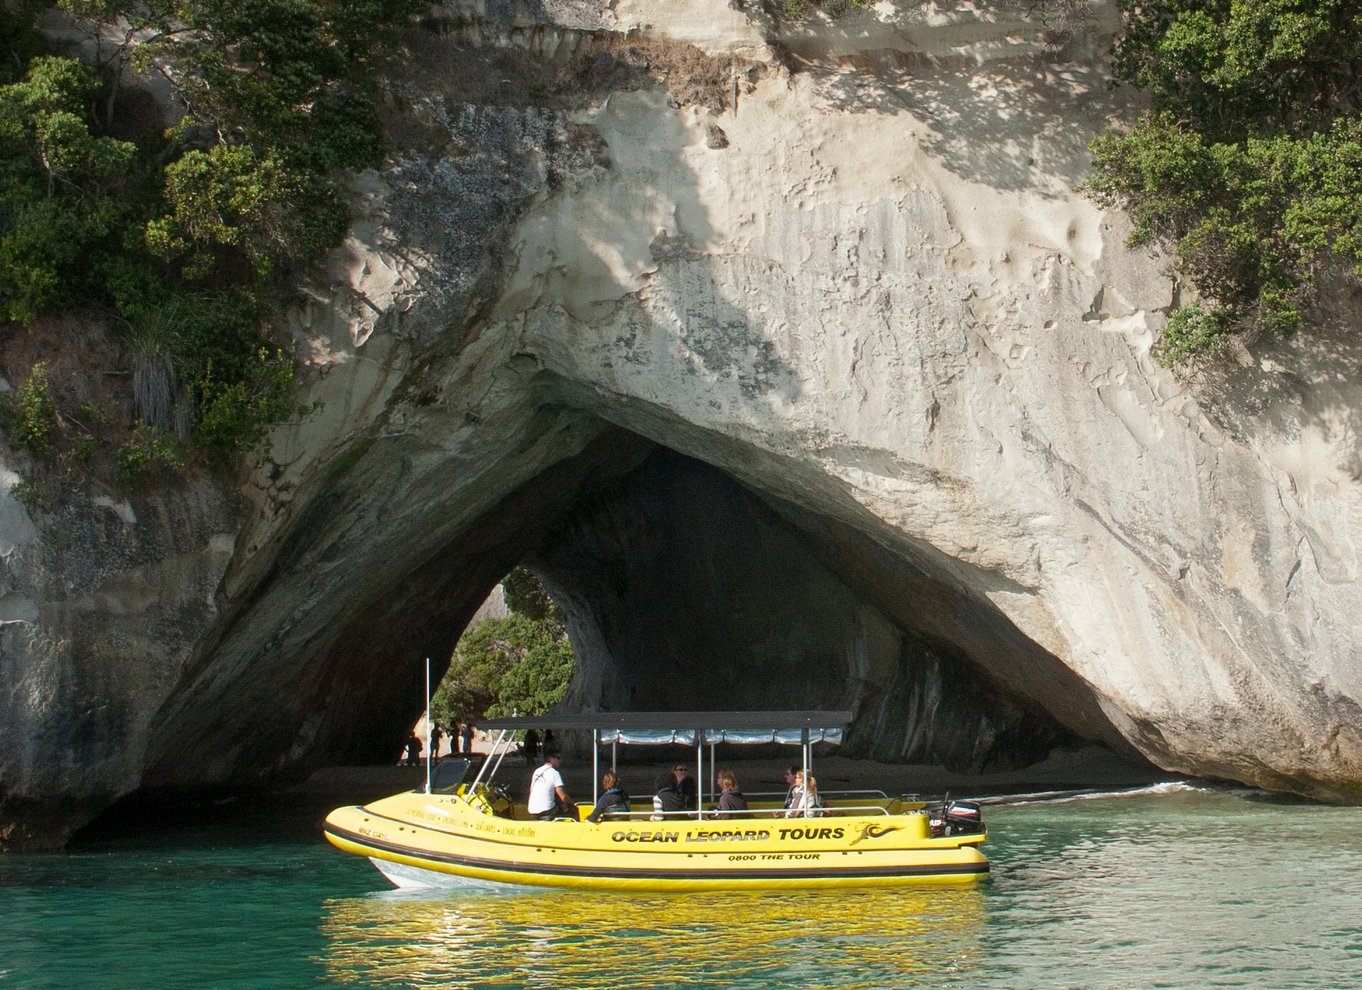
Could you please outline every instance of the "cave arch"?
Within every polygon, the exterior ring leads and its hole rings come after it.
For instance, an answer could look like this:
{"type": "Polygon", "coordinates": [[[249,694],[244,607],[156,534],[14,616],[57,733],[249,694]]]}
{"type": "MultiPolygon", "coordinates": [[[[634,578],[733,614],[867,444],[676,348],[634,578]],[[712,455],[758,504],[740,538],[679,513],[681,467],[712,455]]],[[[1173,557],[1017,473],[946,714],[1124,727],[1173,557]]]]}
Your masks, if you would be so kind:
{"type": "MultiPolygon", "coordinates": [[[[809,707],[846,708],[857,712],[844,752],[889,761],[932,763],[973,772],[1024,767],[1060,744],[1094,739],[1132,756],[1087,686],[963,584],[934,550],[833,514],[760,488],[709,462],[579,412],[541,405],[537,425],[566,423],[589,439],[453,528],[411,531],[396,532],[365,570],[346,564],[358,531],[372,523],[374,475],[341,458],[277,543],[251,595],[243,595],[157,718],[144,788],[254,783],[303,774],[317,766],[390,761],[420,709],[426,656],[440,677],[459,636],[496,582],[518,562],[531,567],[564,609],[579,662],[564,703],[568,710],[809,707]]],[[[413,470],[409,452],[379,459],[398,475],[413,470]]],[[[406,498],[430,497],[433,481],[418,485],[406,498]]],[[[975,574],[975,586],[1001,581],[996,575],[975,574]]]]}

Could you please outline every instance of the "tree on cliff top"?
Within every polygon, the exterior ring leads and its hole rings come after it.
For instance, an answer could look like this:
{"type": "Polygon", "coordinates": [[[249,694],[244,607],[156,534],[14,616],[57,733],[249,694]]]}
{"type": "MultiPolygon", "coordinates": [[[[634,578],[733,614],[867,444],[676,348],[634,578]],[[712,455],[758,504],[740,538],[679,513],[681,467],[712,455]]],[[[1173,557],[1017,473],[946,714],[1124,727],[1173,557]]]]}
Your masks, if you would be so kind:
{"type": "Polygon", "coordinates": [[[431,700],[432,718],[443,724],[470,719],[476,722],[488,716],[543,714],[564,695],[576,660],[566,634],[560,609],[550,600],[533,573],[518,567],[504,580],[505,597],[512,614],[506,618],[482,620],[459,639],[450,667],[431,700]]]}
{"type": "Polygon", "coordinates": [[[1116,79],[1148,91],[1153,106],[1127,133],[1108,132],[1094,142],[1095,173],[1086,187],[1100,204],[1127,209],[1133,217],[1132,247],[1160,241],[1173,247],[1180,272],[1204,302],[1176,309],[1163,333],[1158,352],[1172,364],[1219,348],[1231,334],[1262,331],[1285,336],[1300,327],[1318,277],[1336,274],[1362,276],[1362,7],[1351,0],[1120,0],[1127,30],[1114,49],[1116,79]]]}

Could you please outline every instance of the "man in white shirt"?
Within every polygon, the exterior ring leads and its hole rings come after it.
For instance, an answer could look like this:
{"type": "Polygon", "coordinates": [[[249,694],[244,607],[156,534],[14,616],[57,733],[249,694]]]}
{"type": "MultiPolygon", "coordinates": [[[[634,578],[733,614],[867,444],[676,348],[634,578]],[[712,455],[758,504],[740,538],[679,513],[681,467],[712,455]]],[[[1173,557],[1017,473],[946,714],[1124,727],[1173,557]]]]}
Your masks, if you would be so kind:
{"type": "Polygon", "coordinates": [[[563,816],[576,818],[576,808],[565,790],[559,769],[561,756],[555,751],[545,753],[545,761],[534,773],[531,779],[527,810],[531,817],[543,820],[549,820],[563,816]]]}

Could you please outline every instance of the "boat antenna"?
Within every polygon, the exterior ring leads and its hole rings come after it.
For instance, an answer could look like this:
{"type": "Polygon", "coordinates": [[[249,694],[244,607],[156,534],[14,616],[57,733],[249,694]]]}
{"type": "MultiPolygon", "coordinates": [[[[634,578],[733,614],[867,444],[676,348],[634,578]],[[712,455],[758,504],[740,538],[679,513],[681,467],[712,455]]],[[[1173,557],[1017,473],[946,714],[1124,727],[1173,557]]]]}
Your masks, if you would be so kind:
{"type": "Polygon", "coordinates": [[[431,742],[432,734],[431,715],[430,659],[428,655],[425,659],[425,690],[426,706],[425,711],[426,733],[426,779],[425,794],[431,794],[431,769],[432,765],[431,742]]]}

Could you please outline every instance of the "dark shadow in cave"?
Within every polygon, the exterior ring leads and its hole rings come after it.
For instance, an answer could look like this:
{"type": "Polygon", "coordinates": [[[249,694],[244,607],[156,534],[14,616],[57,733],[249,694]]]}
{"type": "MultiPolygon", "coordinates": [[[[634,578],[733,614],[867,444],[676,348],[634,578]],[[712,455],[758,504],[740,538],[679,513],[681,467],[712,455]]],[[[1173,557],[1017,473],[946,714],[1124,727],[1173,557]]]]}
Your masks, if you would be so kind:
{"type": "Polygon", "coordinates": [[[852,709],[857,714],[843,754],[980,772],[1023,767],[1080,738],[1118,738],[1072,674],[993,611],[860,532],[787,503],[769,503],[713,467],[659,446],[638,468],[585,498],[526,560],[566,612],[579,663],[564,710],[852,709]]]}
{"type": "MultiPolygon", "coordinates": [[[[392,538],[421,552],[391,555],[393,569],[334,577],[342,601],[327,619],[295,618],[249,656],[250,670],[234,669],[208,646],[159,715],[142,793],[257,789],[303,778],[321,766],[392,764],[423,705],[424,656],[432,656],[437,683],[459,636],[488,592],[520,561],[537,572],[566,613],[578,661],[564,709],[846,708],[857,712],[843,753],[889,761],[928,763],[976,773],[1022,767],[1079,740],[1099,740],[1136,762],[1079,678],[1021,634],[990,605],[948,578],[933,552],[881,531],[868,515],[863,529],[801,505],[759,495],[726,473],[621,429],[608,426],[582,450],[515,489],[451,538],[431,541],[428,534],[394,533],[392,538]]],[[[342,468],[280,543],[268,574],[236,605],[241,617],[262,627],[250,610],[273,594],[272,582],[306,583],[347,552],[327,518],[367,505],[342,468]]],[[[217,641],[232,644],[231,615],[217,641]]]]}

